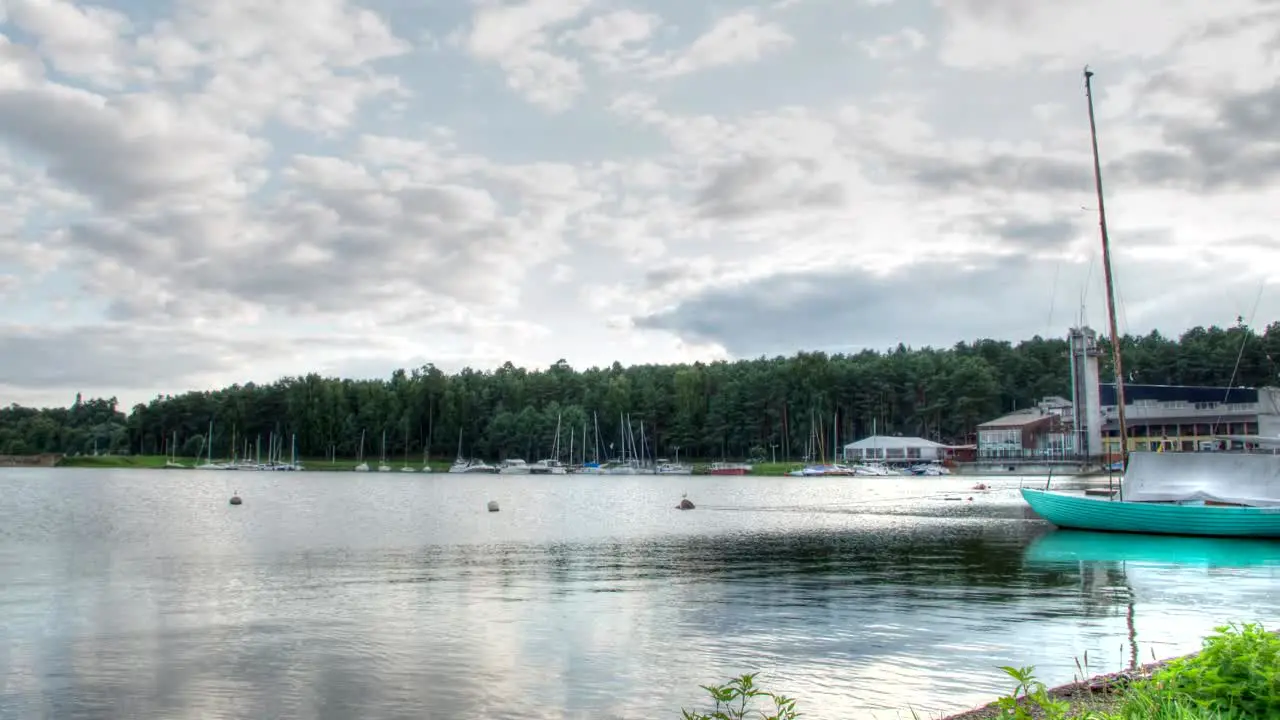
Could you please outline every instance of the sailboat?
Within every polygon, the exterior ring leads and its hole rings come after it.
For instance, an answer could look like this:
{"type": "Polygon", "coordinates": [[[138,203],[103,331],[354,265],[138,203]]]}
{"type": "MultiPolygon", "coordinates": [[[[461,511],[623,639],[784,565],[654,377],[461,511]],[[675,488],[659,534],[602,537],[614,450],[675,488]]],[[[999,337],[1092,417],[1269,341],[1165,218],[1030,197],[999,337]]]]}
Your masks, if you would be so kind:
{"type": "Polygon", "coordinates": [[[380,472],[390,472],[391,468],[386,461],[386,432],[384,429],[382,436],[382,446],[380,463],[377,469],[380,472]]]}
{"type": "Polygon", "coordinates": [[[178,462],[177,452],[178,452],[176,439],[177,435],[176,430],[172,433],[171,439],[168,444],[165,468],[187,468],[185,464],[178,462]]]}
{"type": "Polygon", "coordinates": [[[367,472],[371,469],[368,464],[364,459],[365,430],[362,429],[360,443],[357,460],[358,460],[358,464],[353,469],[358,472],[367,472]]]}
{"type": "Polygon", "coordinates": [[[416,469],[412,467],[408,464],[409,436],[409,425],[407,421],[405,424],[405,438],[404,459],[402,467],[400,468],[400,472],[416,472],[416,469]]]}
{"type": "Polygon", "coordinates": [[[1020,492],[1035,514],[1060,528],[1162,535],[1280,538],[1280,455],[1200,452],[1129,451],[1125,412],[1124,377],[1116,313],[1091,84],[1092,72],[1085,68],[1084,76],[1089,115],[1111,346],[1115,374],[1118,428],[1123,473],[1117,497],[1100,498],[1024,488],[1020,492]]]}

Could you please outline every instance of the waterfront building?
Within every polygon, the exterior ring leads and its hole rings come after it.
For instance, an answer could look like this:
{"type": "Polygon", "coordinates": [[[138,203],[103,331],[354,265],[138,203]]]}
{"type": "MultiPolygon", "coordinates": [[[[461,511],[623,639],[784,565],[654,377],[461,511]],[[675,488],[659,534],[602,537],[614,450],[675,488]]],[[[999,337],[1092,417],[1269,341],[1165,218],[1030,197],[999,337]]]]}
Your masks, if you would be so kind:
{"type": "Polygon", "coordinates": [[[917,437],[885,436],[875,435],[845,445],[843,449],[843,460],[854,462],[913,463],[926,462],[939,462],[950,458],[953,447],[923,438],[917,437]]]}
{"type": "MultiPolygon", "coordinates": [[[[1244,449],[1248,445],[1266,444],[1266,438],[1280,438],[1280,388],[1215,387],[1151,385],[1136,385],[1125,383],[1127,433],[1130,450],[1198,451],[1244,449]]],[[[1101,383],[1100,388],[1104,448],[1108,454],[1120,454],[1115,383],[1101,383]]]]}
{"type": "Polygon", "coordinates": [[[1054,397],[1045,399],[1032,408],[1016,411],[978,425],[977,455],[979,460],[999,458],[1029,458],[1050,459],[1072,457],[1076,455],[1075,435],[1072,418],[1073,412],[1072,404],[1061,398],[1054,397]]]}

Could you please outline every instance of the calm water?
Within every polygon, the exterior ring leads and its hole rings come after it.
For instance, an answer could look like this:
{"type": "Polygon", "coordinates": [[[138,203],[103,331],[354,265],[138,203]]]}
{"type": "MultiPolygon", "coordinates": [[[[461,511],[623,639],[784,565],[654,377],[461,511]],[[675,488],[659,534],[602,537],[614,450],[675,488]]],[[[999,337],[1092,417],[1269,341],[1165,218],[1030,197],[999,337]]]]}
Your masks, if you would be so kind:
{"type": "Polygon", "coordinates": [[[934,712],[964,709],[1007,689],[994,665],[1034,664],[1048,683],[1069,681],[1086,650],[1096,673],[1121,668],[1131,659],[1130,617],[1141,661],[1190,651],[1216,623],[1236,619],[1273,620],[1280,556],[1275,544],[1220,541],[1136,541],[1049,531],[1023,508],[1014,480],[995,480],[992,493],[969,493],[973,479],[611,478],[37,470],[0,471],[0,718],[677,718],[681,707],[700,707],[702,684],[757,670],[767,685],[801,698],[801,709],[812,718],[907,718],[907,706],[934,712]],[[672,509],[686,490],[699,509],[683,513],[672,509]],[[234,484],[246,500],[239,508],[226,504],[234,484]],[[485,512],[489,498],[501,502],[501,513],[485,512]]]}

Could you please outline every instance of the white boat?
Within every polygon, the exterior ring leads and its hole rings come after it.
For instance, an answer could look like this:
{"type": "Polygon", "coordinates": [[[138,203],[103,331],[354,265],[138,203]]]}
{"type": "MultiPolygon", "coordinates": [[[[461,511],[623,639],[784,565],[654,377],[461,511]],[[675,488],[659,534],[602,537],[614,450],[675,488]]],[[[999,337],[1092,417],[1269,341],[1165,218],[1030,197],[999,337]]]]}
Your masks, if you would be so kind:
{"type": "Polygon", "coordinates": [[[382,436],[382,447],[381,460],[377,470],[380,472],[391,472],[391,467],[386,462],[386,433],[384,429],[382,436]]]}
{"type": "Polygon", "coordinates": [[[887,466],[881,463],[872,462],[868,463],[859,463],[852,466],[855,475],[860,476],[876,476],[880,477],[889,476],[900,476],[902,473],[887,466]]]}
{"type": "Polygon", "coordinates": [[[528,472],[531,474],[554,474],[556,475],[567,474],[568,468],[560,461],[556,459],[544,459],[528,465],[528,472]]]}
{"type": "Polygon", "coordinates": [[[370,472],[370,466],[363,459],[365,435],[365,430],[362,430],[360,444],[357,458],[359,462],[353,469],[354,471],[361,472],[370,472]]]}
{"type": "Polygon", "coordinates": [[[949,469],[939,463],[933,462],[929,463],[921,463],[908,468],[908,472],[913,475],[920,476],[945,476],[951,474],[949,469]]]}
{"type": "Polygon", "coordinates": [[[450,473],[467,473],[471,474],[482,473],[486,473],[495,474],[499,472],[499,467],[489,465],[481,460],[469,460],[461,458],[457,458],[448,471],[450,473]]]}
{"type": "Polygon", "coordinates": [[[509,458],[499,463],[499,472],[502,474],[529,474],[531,471],[531,465],[522,459],[516,458],[509,458]]]}
{"type": "Polygon", "coordinates": [[[692,466],[676,462],[669,462],[659,459],[658,464],[655,469],[655,474],[660,475],[692,475],[693,471],[692,466]]]}

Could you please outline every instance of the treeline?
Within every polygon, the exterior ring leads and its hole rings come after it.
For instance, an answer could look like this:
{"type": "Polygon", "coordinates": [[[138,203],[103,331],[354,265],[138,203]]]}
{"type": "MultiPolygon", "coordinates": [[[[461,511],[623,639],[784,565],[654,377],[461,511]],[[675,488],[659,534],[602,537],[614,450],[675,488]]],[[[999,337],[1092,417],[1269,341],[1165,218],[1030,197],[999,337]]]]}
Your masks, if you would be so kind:
{"type": "MultiPolygon", "coordinates": [[[[816,433],[829,449],[833,430],[843,443],[873,433],[915,435],[947,442],[965,441],[978,423],[1053,395],[1070,396],[1067,341],[1037,337],[1018,344],[987,339],[943,349],[909,349],[841,355],[802,353],[796,356],[685,365],[648,365],[575,370],[562,361],[543,371],[529,371],[507,364],[489,373],[466,369],[451,376],[432,366],[396,371],[389,380],[349,380],[310,375],[286,378],[268,385],[236,385],[217,391],[159,397],[122,414],[113,399],[79,402],[71,408],[38,410],[13,406],[0,410],[0,455],[49,452],[161,454],[175,437],[178,454],[192,457],[202,446],[211,420],[214,457],[230,456],[233,437],[266,447],[269,434],[295,438],[301,455],[355,457],[364,431],[366,456],[379,457],[385,432],[387,458],[453,458],[461,444],[463,455],[495,459],[515,456],[533,460],[551,453],[559,417],[563,456],[572,438],[579,456],[585,427],[589,455],[612,456],[621,444],[624,418],[629,418],[637,439],[642,422],[649,454],[693,458],[800,457],[816,433]]],[[[1239,362],[1234,385],[1278,385],[1275,358],[1280,358],[1280,323],[1272,323],[1261,335],[1244,326],[1196,328],[1173,340],[1156,333],[1123,339],[1127,380],[1132,383],[1225,386],[1239,362]]],[[[1108,353],[1103,360],[1103,378],[1113,378],[1108,353]]]]}

